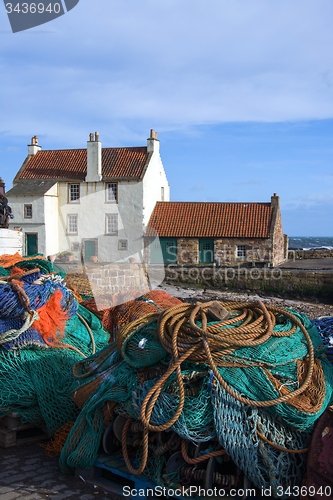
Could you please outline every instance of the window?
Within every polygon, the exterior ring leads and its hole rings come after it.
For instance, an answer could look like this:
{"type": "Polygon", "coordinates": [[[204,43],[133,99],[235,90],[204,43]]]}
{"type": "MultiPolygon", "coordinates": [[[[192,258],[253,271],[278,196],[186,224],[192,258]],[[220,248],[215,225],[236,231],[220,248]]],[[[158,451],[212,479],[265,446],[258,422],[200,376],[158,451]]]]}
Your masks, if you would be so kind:
{"type": "Polygon", "coordinates": [[[76,215],[68,215],[67,232],[69,234],[77,234],[78,230],[78,223],[77,225],[78,220],[78,216],[76,215]]]}
{"type": "Polygon", "coordinates": [[[79,203],[80,195],[80,184],[69,184],[68,199],[69,203],[79,203]]]}
{"type": "Polygon", "coordinates": [[[106,234],[117,234],[118,230],[118,215],[116,214],[107,214],[106,217],[106,234]]]}
{"type": "Polygon", "coordinates": [[[76,242],[72,242],[71,245],[71,251],[76,252],[80,250],[80,243],[76,242]]]}
{"type": "Polygon", "coordinates": [[[246,245],[238,245],[237,248],[237,258],[246,258],[246,245]]]}
{"type": "Polygon", "coordinates": [[[161,201],[164,201],[164,187],[161,187],[161,201]]]}
{"type": "Polygon", "coordinates": [[[118,249],[121,250],[127,250],[128,248],[128,241],[126,240],[119,240],[118,245],[118,249]]]}
{"type": "Polygon", "coordinates": [[[28,205],[24,205],[24,218],[32,218],[32,205],[30,204],[28,205]]]}
{"type": "Polygon", "coordinates": [[[117,203],[118,199],[118,184],[116,183],[107,183],[106,186],[106,201],[109,202],[117,203]]]}

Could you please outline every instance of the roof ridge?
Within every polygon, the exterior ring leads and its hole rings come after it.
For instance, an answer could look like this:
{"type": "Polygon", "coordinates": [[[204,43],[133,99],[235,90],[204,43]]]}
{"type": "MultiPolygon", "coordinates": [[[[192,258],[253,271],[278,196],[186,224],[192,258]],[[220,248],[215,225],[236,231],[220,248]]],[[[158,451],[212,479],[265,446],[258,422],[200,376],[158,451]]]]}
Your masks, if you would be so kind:
{"type": "Polygon", "coordinates": [[[271,205],[271,203],[269,202],[249,202],[245,201],[235,202],[206,202],[186,201],[158,201],[155,203],[160,204],[169,204],[167,205],[179,203],[180,204],[202,204],[206,205],[211,204],[238,204],[245,205],[252,204],[264,204],[271,205]]]}
{"type": "MultiPolygon", "coordinates": [[[[36,154],[45,152],[49,152],[68,151],[87,151],[87,148],[64,148],[62,149],[43,149],[39,150],[36,154]]],[[[130,149],[147,148],[147,146],[121,146],[111,147],[108,146],[100,148],[103,150],[104,149],[130,149]]]]}

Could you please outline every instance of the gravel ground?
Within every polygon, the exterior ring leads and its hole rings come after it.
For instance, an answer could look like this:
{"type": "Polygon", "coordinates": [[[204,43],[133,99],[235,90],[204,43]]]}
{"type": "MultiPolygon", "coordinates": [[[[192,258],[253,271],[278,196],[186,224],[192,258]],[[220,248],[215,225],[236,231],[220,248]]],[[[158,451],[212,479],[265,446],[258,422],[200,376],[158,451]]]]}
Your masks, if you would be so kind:
{"type": "Polygon", "coordinates": [[[291,308],[299,312],[306,314],[310,320],[323,316],[333,316],[333,305],[325,304],[318,302],[311,302],[291,300],[274,297],[260,296],[251,291],[240,293],[225,291],[210,290],[210,289],[199,290],[196,288],[182,287],[170,285],[163,285],[157,289],[166,291],[166,292],[183,300],[188,300],[192,302],[198,301],[203,302],[213,300],[217,300],[223,302],[232,302],[236,301],[241,302],[252,302],[256,300],[260,300],[265,304],[283,308],[291,308]]]}

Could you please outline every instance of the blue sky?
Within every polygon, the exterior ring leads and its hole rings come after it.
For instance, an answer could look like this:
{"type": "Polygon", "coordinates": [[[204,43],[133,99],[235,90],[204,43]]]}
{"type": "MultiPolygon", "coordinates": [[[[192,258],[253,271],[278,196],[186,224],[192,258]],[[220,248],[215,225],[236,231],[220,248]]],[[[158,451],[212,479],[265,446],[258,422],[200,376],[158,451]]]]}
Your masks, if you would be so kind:
{"type": "Polygon", "coordinates": [[[50,23],[19,33],[12,34],[4,6],[0,6],[0,149],[0,174],[9,190],[13,178],[25,158],[30,137],[37,134],[43,149],[84,148],[91,132],[99,131],[103,147],[145,145],[151,127],[158,132],[162,159],[171,187],[172,201],[269,201],[274,191],[280,196],[284,232],[292,236],[333,236],[332,212],[333,206],[333,4],[330,0],[160,0],[81,0],[74,9],[50,23]]]}

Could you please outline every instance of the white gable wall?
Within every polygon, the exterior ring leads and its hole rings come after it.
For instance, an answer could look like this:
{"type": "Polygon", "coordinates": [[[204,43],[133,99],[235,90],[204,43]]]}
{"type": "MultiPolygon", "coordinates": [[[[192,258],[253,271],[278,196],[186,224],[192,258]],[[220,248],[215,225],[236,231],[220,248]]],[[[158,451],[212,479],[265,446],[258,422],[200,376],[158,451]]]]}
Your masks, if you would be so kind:
{"type": "Polygon", "coordinates": [[[162,186],[164,189],[164,201],[170,201],[170,189],[159,152],[159,141],[153,139],[153,153],[144,176],[143,181],[143,222],[146,227],[157,201],[162,201],[162,186]]]}

